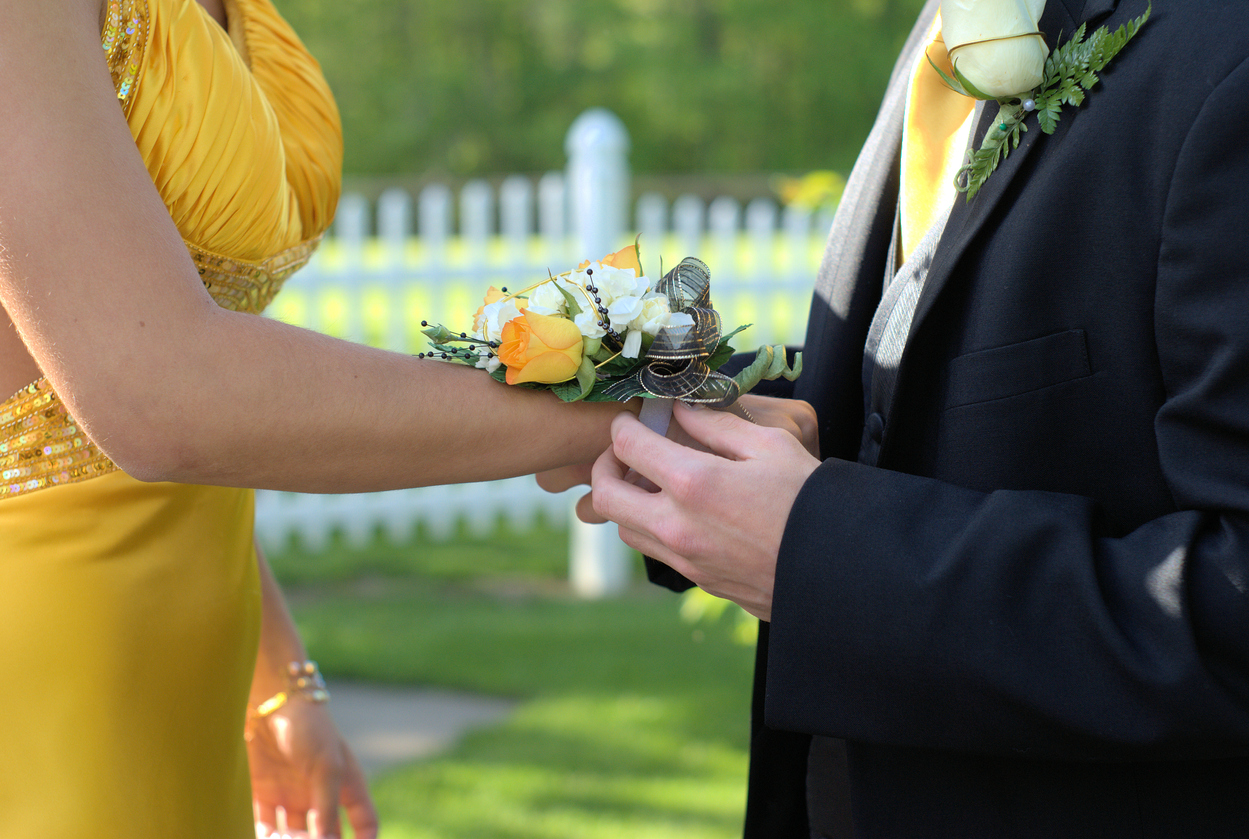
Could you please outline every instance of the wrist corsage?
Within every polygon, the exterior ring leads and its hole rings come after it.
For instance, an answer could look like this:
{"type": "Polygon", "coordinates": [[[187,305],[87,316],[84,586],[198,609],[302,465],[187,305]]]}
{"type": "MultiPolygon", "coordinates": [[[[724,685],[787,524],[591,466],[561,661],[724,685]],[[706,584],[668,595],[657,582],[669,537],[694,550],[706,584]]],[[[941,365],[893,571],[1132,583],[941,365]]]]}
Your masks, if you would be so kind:
{"type": "Polygon", "coordinates": [[[550,390],[563,401],[625,401],[634,397],[675,399],[724,409],[763,379],[796,378],[802,369],[800,354],[791,368],[783,346],[761,346],[753,363],[731,378],[717,370],[735,351],[728,341],[750,324],[725,332],[710,299],[710,271],[704,263],[691,257],[683,260],[652,286],[642,273],[636,243],[597,261],[583,263],[575,270],[551,276],[519,291],[490,288],[469,332],[421,323],[432,350],[421,358],[439,358],[480,368],[507,385],[550,390]]]}

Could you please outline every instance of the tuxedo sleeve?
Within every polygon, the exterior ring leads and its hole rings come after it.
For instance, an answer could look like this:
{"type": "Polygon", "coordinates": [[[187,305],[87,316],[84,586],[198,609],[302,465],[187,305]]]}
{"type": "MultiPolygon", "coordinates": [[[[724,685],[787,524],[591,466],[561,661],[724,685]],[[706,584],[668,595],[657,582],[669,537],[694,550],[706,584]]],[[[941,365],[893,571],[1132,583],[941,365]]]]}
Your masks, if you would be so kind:
{"type": "Polygon", "coordinates": [[[1195,758],[1249,755],[1249,259],[1249,146],[1240,127],[1249,122],[1249,68],[1242,65],[1214,88],[1187,136],[1172,176],[1159,242],[1156,284],[1155,341],[1164,398],[1154,420],[1158,452],[1175,509],[1122,533],[1093,499],[1036,491],[972,491],[935,480],[838,460],[825,461],[807,481],[790,513],[779,554],[769,646],[766,715],[768,726],[875,743],[1046,758],[1094,759],[1195,758]]]}

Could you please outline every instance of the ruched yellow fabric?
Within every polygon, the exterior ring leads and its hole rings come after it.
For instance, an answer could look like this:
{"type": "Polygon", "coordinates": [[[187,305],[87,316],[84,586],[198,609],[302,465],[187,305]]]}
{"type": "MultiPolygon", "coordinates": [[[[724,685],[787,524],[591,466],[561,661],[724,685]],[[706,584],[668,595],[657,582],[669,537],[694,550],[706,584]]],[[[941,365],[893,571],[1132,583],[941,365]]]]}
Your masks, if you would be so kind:
{"type": "MultiPolygon", "coordinates": [[[[0,406],[0,674],[0,837],[43,839],[152,839],[170,837],[245,839],[253,835],[243,724],[260,623],[260,593],[253,546],[253,492],[245,489],[142,483],[117,470],[79,430],[47,383],[41,379],[0,406]]],[[[259,314],[285,278],[306,261],[332,217],[340,189],[341,135],[337,111],[318,66],[267,0],[227,0],[228,33],[193,0],[109,0],[101,44],[137,147],[214,300],[232,309],[259,314]]]]}
{"type": "Polygon", "coordinates": [[[250,62],[250,70],[233,41],[193,0],[150,0],[150,33],[139,80],[126,106],[129,125],[154,182],[184,238],[203,249],[244,261],[260,261],[322,232],[328,224],[337,201],[341,163],[341,142],[334,103],[317,67],[293,33],[268,3],[237,0],[229,6],[231,30],[241,39],[250,62]]]}

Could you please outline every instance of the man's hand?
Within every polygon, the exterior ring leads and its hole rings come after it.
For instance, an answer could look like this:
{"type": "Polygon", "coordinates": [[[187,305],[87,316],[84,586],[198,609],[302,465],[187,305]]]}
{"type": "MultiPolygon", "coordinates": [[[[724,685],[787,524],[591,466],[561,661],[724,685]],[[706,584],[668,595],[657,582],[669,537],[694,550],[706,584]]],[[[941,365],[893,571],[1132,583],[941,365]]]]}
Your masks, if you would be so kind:
{"type": "MultiPolygon", "coordinates": [[[[816,414],[810,404],[801,400],[777,398],[746,394],[737,402],[748,411],[760,426],[781,429],[790,433],[815,457],[819,457],[818,428],[816,414]]],[[[590,484],[593,463],[587,462],[536,474],[537,483],[546,491],[555,493],[562,492],[575,486],[590,484]]],[[[673,422],[667,434],[667,438],[688,447],[703,451],[708,451],[677,422],[673,422]]],[[[577,503],[577,516],[587,523],[602,523],[606,521],[594,511],[589,493],[577,503]]]]}
{"type": "Polygon", "coordinates": [[[594,463],[592,478],[594,512],[620,526],[620,538],[630,546],[665,563],[713,595],[729,599],[763,620],[770,620],[775,569],[780,542],[794,498],[820,462],[792,432],[752,424],[732,414],[675,405],[674,417],[690,437],[710,451],[695,451],[651,432],[630,415],[620,414],[612,424],[613,446],[594,463]],[[655,487],[654,492],[636,485],[628,477],[631,469],[655,487]]]}

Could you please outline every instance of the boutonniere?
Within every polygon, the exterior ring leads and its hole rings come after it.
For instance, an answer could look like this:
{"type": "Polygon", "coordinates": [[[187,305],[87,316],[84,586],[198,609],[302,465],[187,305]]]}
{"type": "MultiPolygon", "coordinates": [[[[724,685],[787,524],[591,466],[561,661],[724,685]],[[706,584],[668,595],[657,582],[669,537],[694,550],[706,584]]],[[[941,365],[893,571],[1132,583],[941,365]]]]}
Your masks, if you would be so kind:
{"type": "Polygon", "coordinates": [[[944,73],[929,57],[929,63],[955,92],[979,99],[997,101],[1000,110],[977,151],[969,151],[967,160],[955,176],[955,188],[971,199],[1010,151],[1019,145],[1021,134],[1029,129],[1025,120],[1035,111],[1040,129],[1047,134],[1054,133],[1063,105],[1079,106],[1098,79],[1098,73],[1127,45],[1151,15],[1152,3],[1141,16],[1111,31],[1103,25],[1086,38],[1086,24],[1081,24],[1070,39],[1049,53],[1037,25],[1045,0],[945,0],[942,5],[942,32],[954,74],[944,73]]]}

